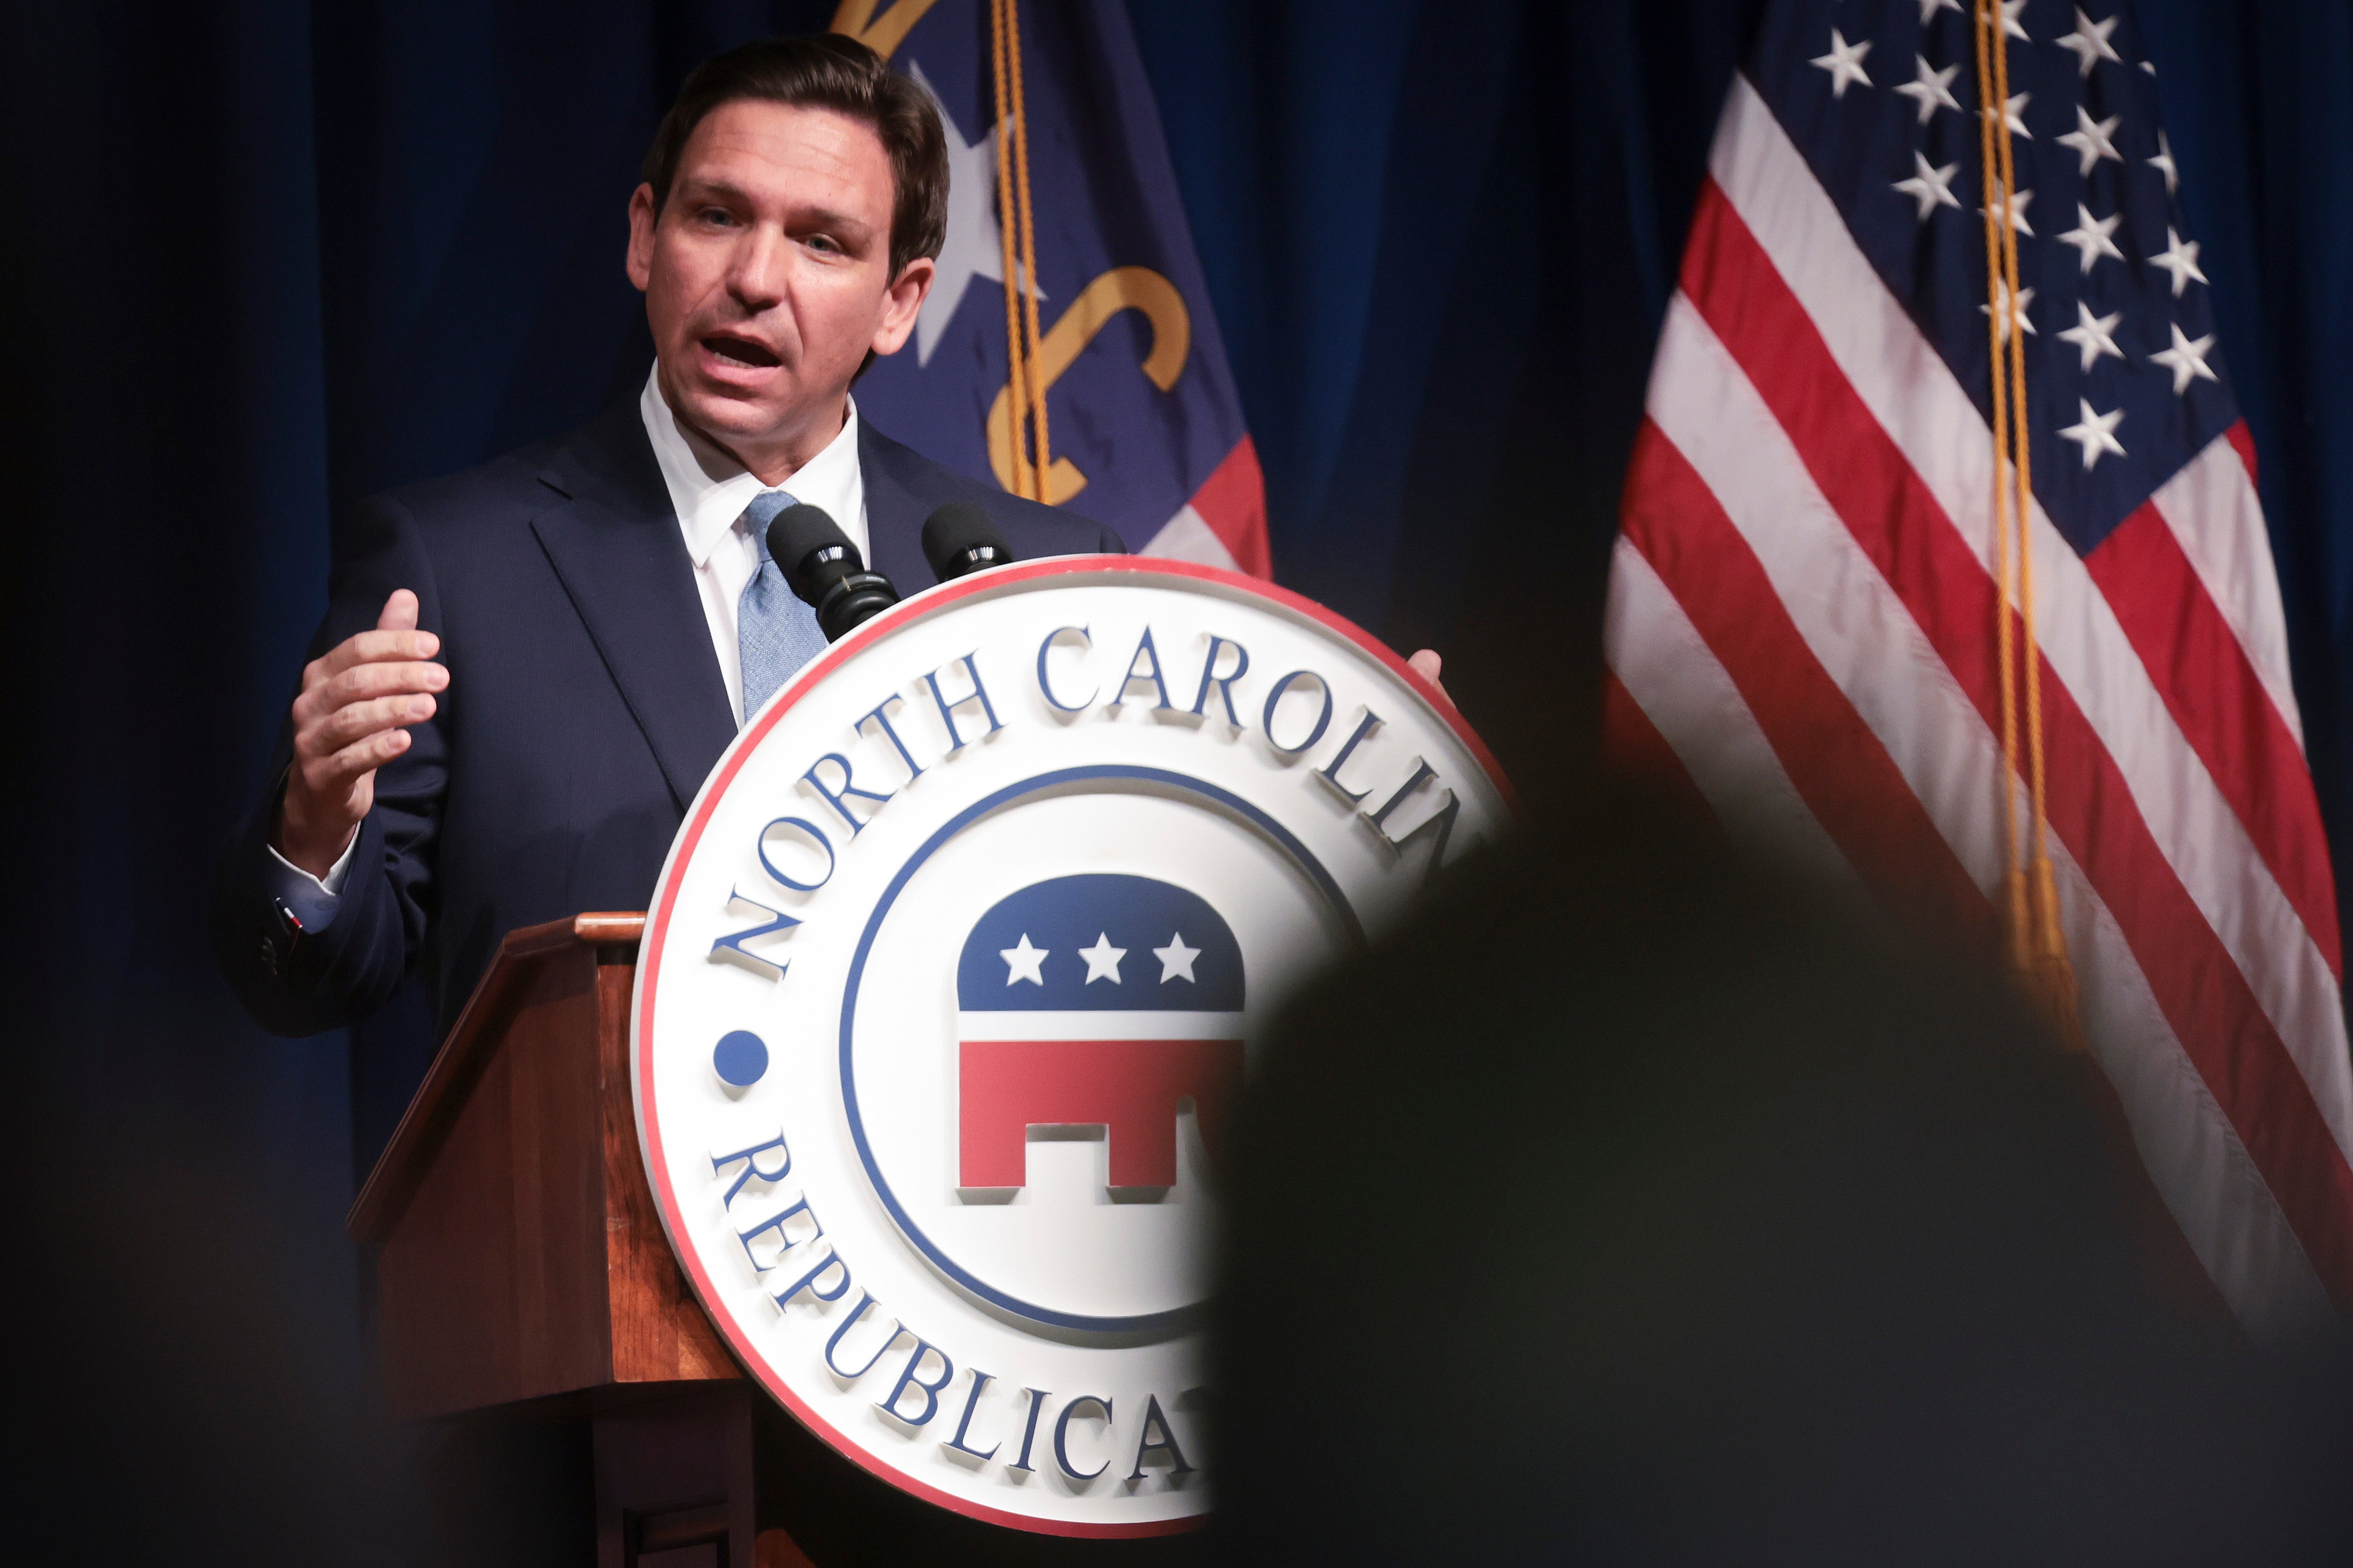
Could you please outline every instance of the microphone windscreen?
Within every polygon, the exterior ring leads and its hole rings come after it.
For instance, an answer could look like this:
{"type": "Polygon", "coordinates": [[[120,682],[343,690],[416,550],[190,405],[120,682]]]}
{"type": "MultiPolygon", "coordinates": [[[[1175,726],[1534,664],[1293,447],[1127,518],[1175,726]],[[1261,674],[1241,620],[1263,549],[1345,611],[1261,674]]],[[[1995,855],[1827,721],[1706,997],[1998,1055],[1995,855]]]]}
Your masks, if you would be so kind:
{"type": "Polygon", "coordinates": [[[944,582],[982,566],[1010,563],[1014,554],[987,512],[975,502],[953,501],[932,511],[921,532],[923,552],[936,577],[944,582]],[[976,552],[985,551],[989,553],[976,559],[976,552]]]}
{"type": "Polygon", "coordinates": [[[798,503],[784,510],[770,522],[766,534],[769,554],[790,583],[813,553],[831,547],[846,552],[853,571],[863,567],[855,547],[828,513],[816,505],[798,503]]]}

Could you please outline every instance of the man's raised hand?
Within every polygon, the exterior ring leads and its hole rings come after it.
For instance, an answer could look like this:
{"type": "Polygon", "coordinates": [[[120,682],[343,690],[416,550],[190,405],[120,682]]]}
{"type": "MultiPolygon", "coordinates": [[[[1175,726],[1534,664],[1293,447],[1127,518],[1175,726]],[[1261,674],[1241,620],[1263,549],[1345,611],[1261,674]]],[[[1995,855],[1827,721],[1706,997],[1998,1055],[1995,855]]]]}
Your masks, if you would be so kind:
{"type": "Polygon", "coordinates": [[[354,635],[304,668],[301,692],[293,704],[294,746],[273,844],[290,863],[317,878],[325,876],[373,805],[375,771],[411,744],[406,727],[432,717],[449,676],[445,667],[430,661],[440,647],[437,635],[417,629],[419,604],[414,592],[400,588],[388,596],[375,629],[354,635]]]}

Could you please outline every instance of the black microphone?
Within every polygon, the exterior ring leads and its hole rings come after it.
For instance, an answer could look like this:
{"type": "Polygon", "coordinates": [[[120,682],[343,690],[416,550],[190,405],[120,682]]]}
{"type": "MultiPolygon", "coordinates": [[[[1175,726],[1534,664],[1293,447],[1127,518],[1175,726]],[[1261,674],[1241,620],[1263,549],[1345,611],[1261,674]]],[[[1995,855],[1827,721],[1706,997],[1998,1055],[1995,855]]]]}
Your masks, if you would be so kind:
{"type": "Polygon", "coordinates": [[[1016,556],[985,510],[973,502],[960,501],[945,504],[932,511],[922,531],[922,547],[937,578],[944,583],[977,571],[1012,563],[1016,556]]]}
{"type": "Polygon", "coordinates": [[[898,601],[898,593],[885,577],[866,570],[860,552],[826,511],[805,502],[787,508],[773,520],[765,535],[770,555],[797,595],[813,607],[828,641],[837,640],[898,601]]]}

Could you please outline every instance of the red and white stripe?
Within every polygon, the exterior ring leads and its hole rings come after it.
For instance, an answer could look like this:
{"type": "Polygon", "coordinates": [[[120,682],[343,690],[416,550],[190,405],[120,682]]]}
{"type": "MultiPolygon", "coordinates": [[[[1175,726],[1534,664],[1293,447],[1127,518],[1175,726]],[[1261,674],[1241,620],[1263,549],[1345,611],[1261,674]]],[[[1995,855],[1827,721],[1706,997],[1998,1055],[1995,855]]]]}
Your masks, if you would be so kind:
{"type": "Polygon", "coordinates": [[[1142,553],[1161,558],[1187,561],[1271,579],[1271,563],[1262,477],[1252,439],[1245,434],[1191,498],[1147,542],[1142,553]]]}
{"type": "MultiPolygon", "coordinates": [[[[1745,79],[1736,78],[1661,343],[1628,485],[1606,628],[1619,731],[1672,753],[1727,824],[1857,879],[1883,902],[1992,947],[2000,847],[1990,430],[1960,385],[1872,268],[1796,147],[1745,79]]],[[[2221,1291],[2251,1331],[2284,1333],[2353,1308],[2353,1068],[2348,1061],[2334,891],[2288,674],[2279,597],[2242,427],[2211,444],[2091,554],[2079,558],[2038,509],[2032,522],[2053,854],[2086,1030],[2159,1192],[2221,1291]]]]}

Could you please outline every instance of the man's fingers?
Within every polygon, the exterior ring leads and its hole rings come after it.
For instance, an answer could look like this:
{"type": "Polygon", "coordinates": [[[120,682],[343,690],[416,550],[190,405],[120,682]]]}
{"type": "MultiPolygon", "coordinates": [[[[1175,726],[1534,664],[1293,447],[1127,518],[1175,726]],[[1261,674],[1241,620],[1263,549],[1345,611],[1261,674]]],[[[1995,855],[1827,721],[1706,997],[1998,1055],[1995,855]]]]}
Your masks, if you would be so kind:
{"type": "Polygon", "coordinates": [[[415,592],[404,588],[393,590],[380,612],[375,627],[345,639],[305,669],[306,687],[314,675],[332,676],[356,664],[385,659],[429,659],[438,652],[438,637],[432,633],[417,629],[419,601],[415,592]]]}
{"type": "Polygon", "coordinates": [[[311,795],[329,800],[340,798],[362,777],[404,752],[410,743],[409,732],[402,729],[390,729],[378,731],[326,756],[305,761],[300,764],[302,784],[311,795]]]}
{"type": "Polygon", "coordinates": [[[292,715],[298,728],[317,722],[343,707],[388,696],[433,693],[447,689],[449,672],[439,664],[418,662],[358,665],[332,677],[309,682],[293,705],[292,715]]]}
{"type": "Polygon", "coordinates": [[[432,633],[413,628],[395,628],[359,633],[343,645],[352,650],[346,665],[397,659],[430,658],[438,652],[438,638],[432,633]]]}
{"type": "Polygon", "coordinates": [[[1451,700],[1441,679],[1442,662],[1440,655],[1433,649],[1423,648],[1415,652],[1407,661],[1410,668],[1451,700]]]}
{"type": "Polygon", "coordinates": [[[422,722],[432,716],[437,705],[431,695],[391,695],[366,701],[345,704],[321,717],[303,735],[301,744],[309,754],[322,755],[337,752],[354,742],[379,731],[422,722]]]}
{"type": "Polygon", "coordinates": [[[425,721],[438,709],[434,695],[449,682],[447,668],[430,661],[440,647],[438,637],[417,629],[418,602],[415,593],[402,588],[388,595],[374,628],[350,637],[304,668],[302,689],[291,710],[296,727],[294,772],[288,780],[279,835],[303,837],[306,844],[284,850],[293,856],[332,856],[308,840],[330,838],[340,824],[346,837],[352,822],[370,808],[373,773],[413,744],[406,726],[425,721]]]}
{"type": "Polygon", "coordinates": [[[363,663],[327,679],[314,693],[317,710],[322,713],[348,704],[388,695],[438,692],[448,685],[448,673],[444,666],[427,661],[363,663]]]}
{"type": "Polygon", "coordinates": [[[332,648],[311,667],[321,675],[332,676],[357,665],[385,660],[430,658],[438,652],[438,637],[429,632],[412,629],[382,629],[359,633],[332,648]]]}

